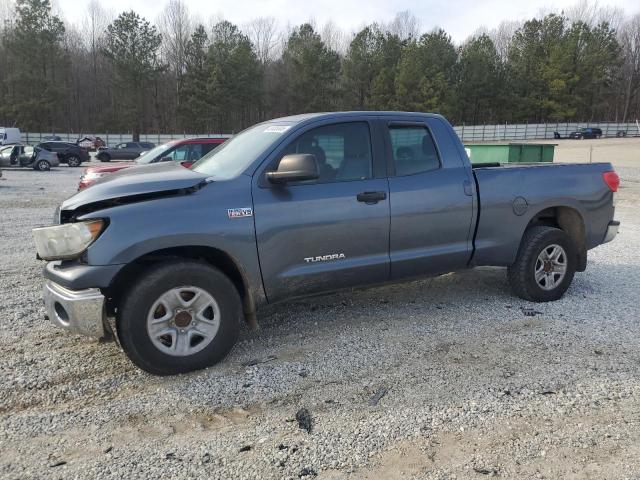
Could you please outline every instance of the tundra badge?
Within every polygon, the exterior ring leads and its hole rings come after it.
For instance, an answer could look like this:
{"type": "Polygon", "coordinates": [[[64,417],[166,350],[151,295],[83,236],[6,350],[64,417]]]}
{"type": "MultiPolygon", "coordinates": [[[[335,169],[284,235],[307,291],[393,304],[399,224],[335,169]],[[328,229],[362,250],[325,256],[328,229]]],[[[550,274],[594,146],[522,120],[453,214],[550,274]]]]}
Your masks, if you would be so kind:
{"type": "Polygon", "coordinates": [[[305,262],[309,263],[313,263],[321,261],[337,260],[341,259],[345,259],[346,257],[344,253],[340,253],[336,254],[332,254],[312,257],[308,257],[304,258],[305,262]]]}
{"type": "Polygon", "coordinates": [[[232,219],[246,217],[250,217],[253,215],[252,208],[248,207],[244,207],[246,208],[236,208],[228,209],[228,215],[229,219],[232,219]]]}

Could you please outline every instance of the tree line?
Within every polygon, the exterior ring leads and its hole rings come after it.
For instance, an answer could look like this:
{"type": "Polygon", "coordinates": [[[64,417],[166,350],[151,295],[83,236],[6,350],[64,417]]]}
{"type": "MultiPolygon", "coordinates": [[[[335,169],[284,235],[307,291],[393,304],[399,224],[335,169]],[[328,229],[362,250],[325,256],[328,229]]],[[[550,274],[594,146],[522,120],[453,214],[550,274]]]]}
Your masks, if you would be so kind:
{"type": "Polygon", "coordinates": [[[373,23],[348,36],[330,22],[320,28],[311,22],[282,30],[274,18],[258,18],[242,26],[220,19],[206,25],[195,20],[183,0],[170,0],[154,23],[129,10],[114,16],[96,0],[90,3],[83,23],[70,24],[53,10],[49,0],[0,0],[0,117],[0,125],[20,127],[23,131],[109,132],[153,133],[157,132],[232,133],[258,121],[279,116],[316,111],[349,110],[400,110],[440,112],[455,124],[510,123],[557,121],[632,121],[640,116],[640,13],[633,16],[584,2],[570,12],[550,13],[524,21],[504,22],[495,30],[480,29],[458,46],[442,28],[421,33],[419,20],[409,12],[401,12],[388,23],[373,23]]]}

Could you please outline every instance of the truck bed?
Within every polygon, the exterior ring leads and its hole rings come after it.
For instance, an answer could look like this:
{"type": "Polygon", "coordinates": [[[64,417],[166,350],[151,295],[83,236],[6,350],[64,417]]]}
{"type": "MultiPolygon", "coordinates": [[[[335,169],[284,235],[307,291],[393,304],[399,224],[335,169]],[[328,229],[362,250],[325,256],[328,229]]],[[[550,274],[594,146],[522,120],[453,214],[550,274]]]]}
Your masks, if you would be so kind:
{"type": "Polygon", "coordinates": [[[558,205],[563,205],[578,212],[583,220],[586,236],[586,249],[594,248],[602,242],[613,213],[612,193],[604,181],[602,173],[614,170],[610,163],[583,163],[579,164],[537,163],[491,164],[473,165],[473,173],[475,177],[479,208],[474,245],[473,265],[510,265],[514,260],[523,234],[531,219],[558,205]]]}

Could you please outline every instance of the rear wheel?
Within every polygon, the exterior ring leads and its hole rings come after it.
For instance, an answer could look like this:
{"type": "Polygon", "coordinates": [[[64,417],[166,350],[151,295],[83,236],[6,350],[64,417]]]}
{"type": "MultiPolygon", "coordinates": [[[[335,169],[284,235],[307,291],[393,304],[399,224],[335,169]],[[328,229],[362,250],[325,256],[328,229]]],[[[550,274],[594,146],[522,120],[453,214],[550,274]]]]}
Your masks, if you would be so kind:
{"type": "Polygon", "coordinates": [[[78,167],[80,166],[82,162],[80,158],[79,157],[75,155],[72,155],[67,158],[67,162],[69,167],[78,167]]]}
{"type": "Polygon", "coordinates": [[[35,164],[34,169],[38,170],[39,171],[50,171],[51,167],[50,163],[48,161],[44,160],[40,160],[35,164]]]}
{"type": "Polygon", "coordinates": [[[564,231],[554,227],[538,226],[527,230],[523,238],[515,262],[508,269],[508,279],[514,294],[526,300],[540,302],[554,301],[562,297],[570,285],[574,275],[577,261],[576,248],[572,240],[564,231]]]}
{"type": "Polygon", "coordinates": [[[167,375],[182,373],[205,368],[222,360],[230,351],[238,337],[241,314],[241,302],[237,290],[230,280],[218,270],[206,264],[184,260],[154,266],[139,280],[121,304],[117,318],[117,333],[126,355],[139,367],[152,374],[167,375]]]}

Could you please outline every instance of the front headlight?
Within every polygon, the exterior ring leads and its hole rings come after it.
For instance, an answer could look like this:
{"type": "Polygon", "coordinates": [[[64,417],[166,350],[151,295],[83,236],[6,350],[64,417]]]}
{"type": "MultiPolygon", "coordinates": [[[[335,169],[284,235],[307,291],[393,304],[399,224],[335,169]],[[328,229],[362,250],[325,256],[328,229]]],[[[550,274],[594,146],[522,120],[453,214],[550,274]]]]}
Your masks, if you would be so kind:
{"type": "Polygon", "coordinates": [[[33,229],[33,233],[37,252],[40,259],[47,260],[58,260],[75,258],[79,256],[96,240],[103,230],[106,221],[99,219],[45,227],[42,227],[33,229]]]}

